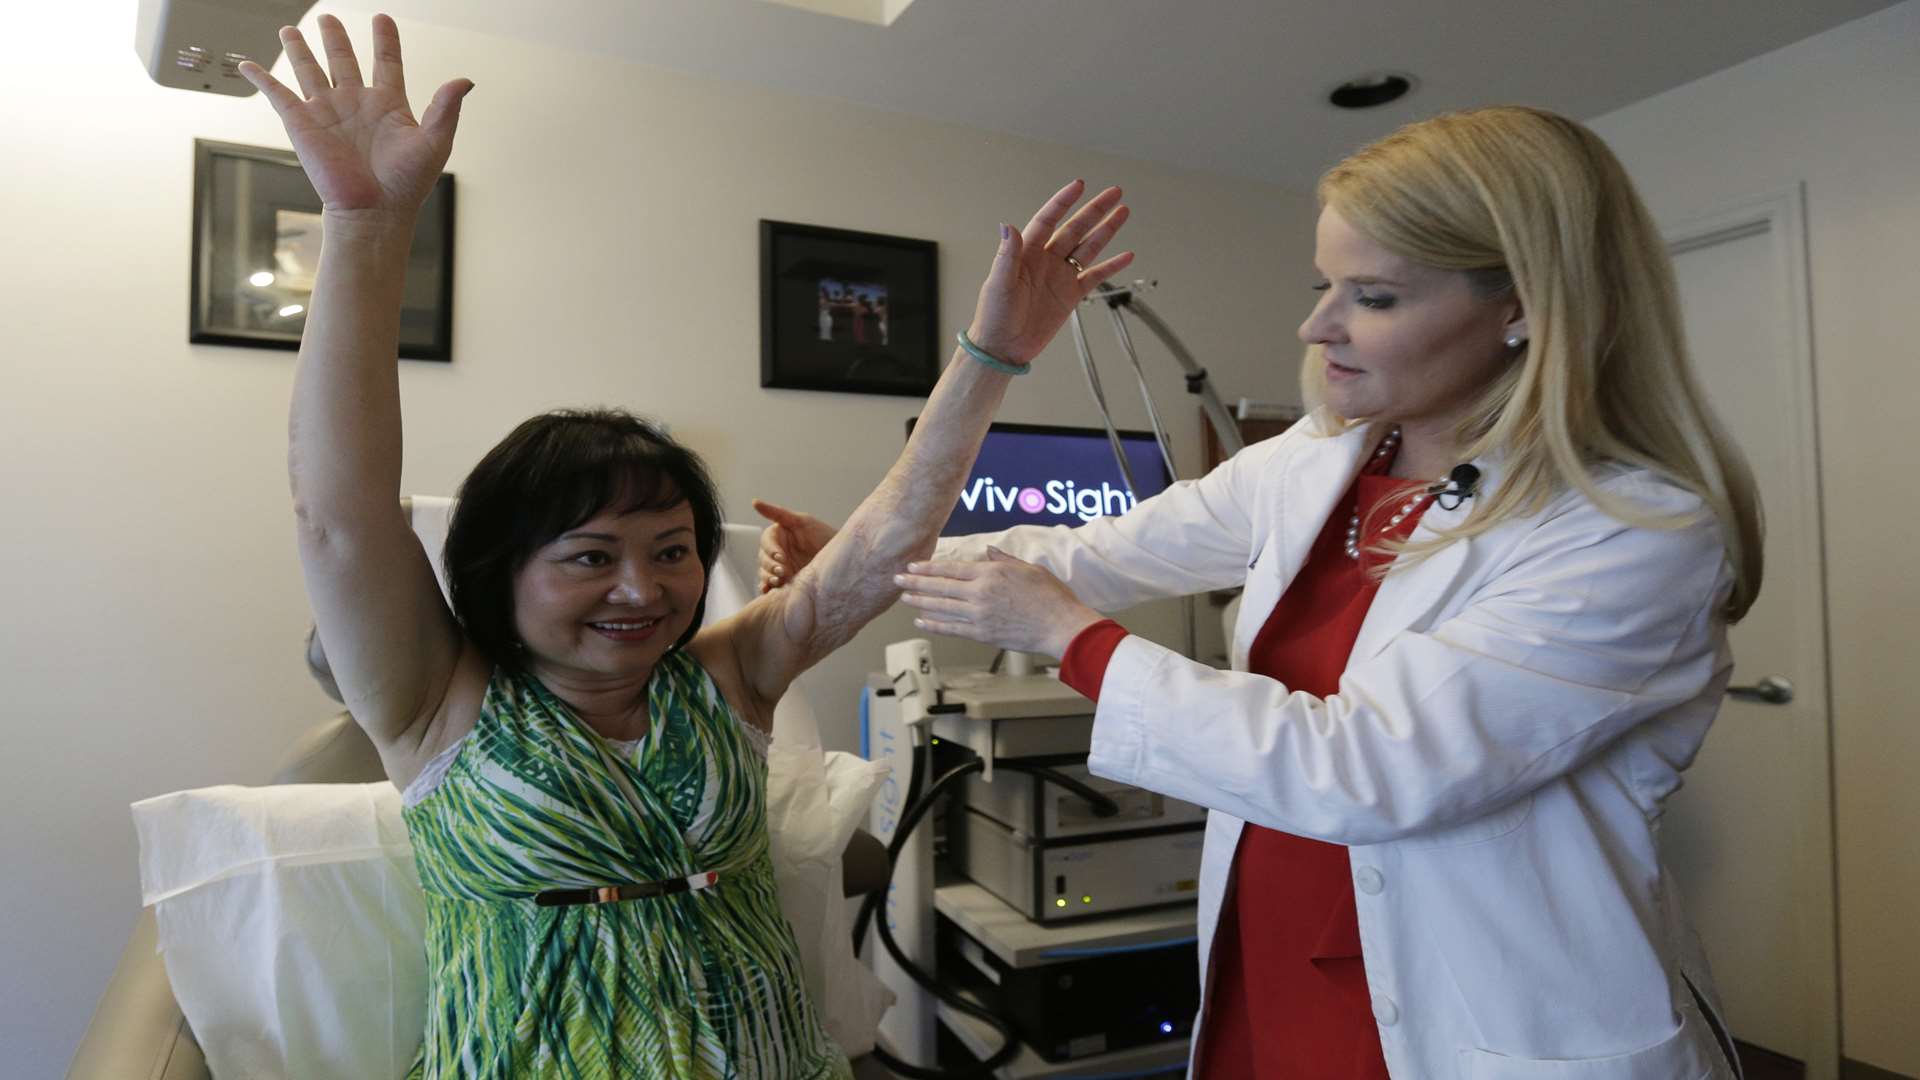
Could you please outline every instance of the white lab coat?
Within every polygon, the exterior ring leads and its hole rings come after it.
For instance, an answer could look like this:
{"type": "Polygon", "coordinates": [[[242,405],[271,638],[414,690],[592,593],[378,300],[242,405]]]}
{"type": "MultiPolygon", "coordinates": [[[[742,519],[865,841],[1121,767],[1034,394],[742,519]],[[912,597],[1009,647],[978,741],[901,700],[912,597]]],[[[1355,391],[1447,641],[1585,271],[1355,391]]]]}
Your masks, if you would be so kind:
{"type": "MultiPolygon", "coordinates": [[[[1210,807],[1198,906],[1202,982],[1243,822],[1349,846],[1367,980],[1388,1069],[1397,1080],[1726,1080],[1739,1074],[1718,1047],[1718,997],[1657,842],[1660,810],[1700,748],[1732,669],[1720,617],[1732,580],[1712,516],[1680,531],[1627,527],[1572,491],[1539,514],[1446,546],[1418,567],[1386,578],[1370,609],[1335,697],[1317,698],[1245,672],[1250,645],[1359,469],[1371,440],[1364,426],[1333,436],[1316,416],[1118,517],[1075,529],[1031,527],[943,542],[941,557],[980,557],[988,543],[1056,572],[1092,607],[1114,612],[1145,600],[1245,584],[1228,672],[1194,662],[1136,635],[1118,647],[1103,679],[1089,765],[1094,773],[1210,807]]],[[[1603,487],[1664,513],[1697,510],[1700,500],[1642,470],[1609,470],[1603,487]]],[[[1464,519],[1471,505],[1428,508],[1415,539],[1464,519]]],[[[1483,493],[1500,484],[1499,462],[1480,460],[1483,493]]]]}

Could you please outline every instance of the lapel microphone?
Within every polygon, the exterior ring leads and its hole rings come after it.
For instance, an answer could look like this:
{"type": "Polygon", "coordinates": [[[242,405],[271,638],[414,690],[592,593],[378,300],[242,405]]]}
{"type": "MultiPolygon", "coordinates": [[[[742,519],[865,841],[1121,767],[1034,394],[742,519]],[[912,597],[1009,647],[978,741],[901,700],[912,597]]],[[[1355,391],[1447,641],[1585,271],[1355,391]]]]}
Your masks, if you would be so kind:
{"type": "Polygon", "coordinates": [[[1430,485],[1425,492],[1435,497],[1435,503],[1444,510],[1451,511],[1462,505],[1466,499],[1474,495],[1481,472],[1475,465],[1462,463],[1454,467],[1446,480],[1430,485]]]}

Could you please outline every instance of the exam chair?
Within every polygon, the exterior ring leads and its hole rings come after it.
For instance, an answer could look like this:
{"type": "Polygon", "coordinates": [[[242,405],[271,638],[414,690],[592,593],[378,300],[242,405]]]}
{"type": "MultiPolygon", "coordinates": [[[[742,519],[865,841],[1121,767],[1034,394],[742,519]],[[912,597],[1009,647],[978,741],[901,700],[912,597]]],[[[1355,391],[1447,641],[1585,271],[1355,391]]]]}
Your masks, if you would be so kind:
{"type": "MultiPolygon", "coordinates": [[[[150,907],[141,911],[119,962],[69,1066],[68,1080],[212,1080],[205,1058],[174,997],[159,950],[155,915],[150,907]]],[[[297,739],[269,783],[369,783],[386,779],[372,742],[345,711],[312,727],[297,739]]],[[[885,886],[888,873],[885,846],[868,832],[856,830],[843,856],[843,889],[848,897],[864,895],[885,886]]],[[[728,562],[736,575],[751,565],[759,531],[751,526],[728,525],[728,562]]],[[[337,701],[341,699],[313,634],[308,635],[308,667],[324,690],[337,701]]],[[[869,1059],[856,1062],[858,1076],[883,1076],[869,1059]]],[[[752,569],[745,570],[744,582],[753,582],[752,569]]]]}

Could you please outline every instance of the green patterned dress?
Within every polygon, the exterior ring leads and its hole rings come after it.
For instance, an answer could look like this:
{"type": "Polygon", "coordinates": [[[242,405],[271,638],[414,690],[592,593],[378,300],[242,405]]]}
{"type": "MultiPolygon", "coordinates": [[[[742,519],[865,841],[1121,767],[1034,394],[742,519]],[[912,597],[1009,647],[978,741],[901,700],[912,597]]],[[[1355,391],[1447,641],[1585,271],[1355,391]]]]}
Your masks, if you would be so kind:
{"type": "Polygon", "coordinates": [[[794,939],[778,905],[766,823],[765,771],[709,674],[691,657],[678,651],[660,661],[649,688],[650,732],[629,754],[616,753],[533,676],[493,673],[476,728],[459,747],[443,780],[405,814],[426,898],[429,995],[425,1042],[409,1078],[532,1078],[844,1080],[852,1075],[846,1059],[825,1034],[805,989],[794,939]],[[531,898],[541,890],[683,878],[718,870],[719,884],[698,891],[604,904],[540,908],[531,898]],[[645,813],[637,813],[608,768],[620,768],[645,813]]]}

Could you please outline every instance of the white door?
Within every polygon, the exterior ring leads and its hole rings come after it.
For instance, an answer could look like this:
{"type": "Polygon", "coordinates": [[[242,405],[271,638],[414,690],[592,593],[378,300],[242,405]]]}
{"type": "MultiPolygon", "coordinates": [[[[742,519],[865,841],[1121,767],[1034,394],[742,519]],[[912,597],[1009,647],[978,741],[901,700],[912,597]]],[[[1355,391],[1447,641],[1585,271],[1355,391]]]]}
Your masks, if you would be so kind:
{"type": "Polygon", "coordinates": [[[1791,701],[1773,702],[1731,694],[1681,792],[1671,801],[1662,831],[1668,862],[1679,878],[1689,913],[1706,945],[1734,1037],[1806,1062],[1808,1080],[1835,1080],[1839,1056],[1834,866],[1824,587],[1801,191],[1797,188],[1665,230],[1674,254],[1689,344],[1709,402],[1747,455],[1762,494],[1767,528],[1765,578],[1758,602],[1731,634],[1737,687],[1754,687],[1774,677],[1791,684],[1791,701]]]}

